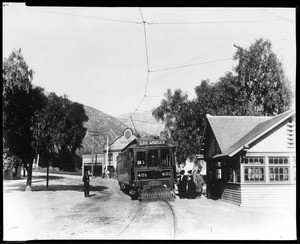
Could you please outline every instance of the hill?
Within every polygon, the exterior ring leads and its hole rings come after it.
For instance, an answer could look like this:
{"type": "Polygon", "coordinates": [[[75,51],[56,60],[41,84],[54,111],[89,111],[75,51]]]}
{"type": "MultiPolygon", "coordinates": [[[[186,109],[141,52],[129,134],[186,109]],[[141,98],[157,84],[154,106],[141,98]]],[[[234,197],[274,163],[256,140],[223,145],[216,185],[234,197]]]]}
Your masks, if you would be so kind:
{"type": "MultiPolygon", "coordinates": [[[[152,112],[153,111],[150,110],[142,112],[139,113],[137,112],[132,115],[132,119],[134,123],[135,127],[139,134],[143,134],[143,132],[150,135],[160,135],[160,132],[164,130],[164,124],[157,122],[153,116],[152,117],[152,112]]],[[[129,116],[133,113],[128,113],[117,116],[116,117],[124,123],[124,124],[130,128],[134,129],[132,122],[129,118],[129,116]],[[125,120],[128,119],[127,121],[125,120]]]]}
{"type": "Polygon", "coordinates": [[[83,105],[87,116],[90,117],[88,121],[83,124],[87,129],[87,133],[83,140],[82,144],[83,148],[78,153],[81,154],[91,153],[93,145],[97,153],[101,153],[106,142],[108,136],[110,144],[114,140],[122,135],[127,126],[120,121],[120,120],[91,107],[83,105]],[[98,134],[92,133],[93,132],[98,132],[98,134]]]}

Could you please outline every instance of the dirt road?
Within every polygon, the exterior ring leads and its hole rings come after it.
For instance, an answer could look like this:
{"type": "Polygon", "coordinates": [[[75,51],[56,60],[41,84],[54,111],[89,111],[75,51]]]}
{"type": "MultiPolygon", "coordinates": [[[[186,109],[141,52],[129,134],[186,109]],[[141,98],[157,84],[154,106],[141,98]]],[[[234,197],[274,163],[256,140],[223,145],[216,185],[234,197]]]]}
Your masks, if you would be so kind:
{"type": "Polygon", "coordinates": [[[32,192],[25,192],[25,179],[9,181],[4,181],[4,193],[3,197],[4,211],[4,240],[83,239],[157,239],[232,240],[294,240],[296,236],[296,216],[293,208],[285,208],[276,210],[268,209],[246,209],[221,201],[215,201],[204,198],[198,199],[176,199],[171,202],[145,202],[133,201],[120,190],[116,180],[97,178],[91,179],[90,198],[85,198],[83,193],[82,178],[78,176],[70,176],[50,175],[49,189],[46,189],[45,174],[33,173],[32,192]]]}

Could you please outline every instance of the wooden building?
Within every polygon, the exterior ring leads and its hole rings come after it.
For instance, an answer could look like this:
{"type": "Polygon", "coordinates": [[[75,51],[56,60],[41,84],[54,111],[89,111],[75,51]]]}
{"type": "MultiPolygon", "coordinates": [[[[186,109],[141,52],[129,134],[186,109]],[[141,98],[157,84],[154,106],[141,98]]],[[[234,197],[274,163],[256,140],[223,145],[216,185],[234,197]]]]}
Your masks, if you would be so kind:
{"type": "Polygon", "coordinates": [[[201,147],[201,151],[207,164],[207,196],[208,198],[225,200],[240,206],[284,206],[296,205],[296,170],[295,135],[295,111],[290,110],[273,117],[247,116],[213,116],[207,115],[206,124],[202,137],[201,147]]]}
{"type": "Polygon", "coordinates": [[[108,167],[107,168],[110,172],[112,175],[115,172],[117,163],[117,157],[123,148],[129,144],[132,141],[137,138],[133,133],[133,131],[129,128],[128,128],[124,130],[123,135],[115,139],[112,143],[108,144],[108,148],[106,144],[105,147],[103,151],[103,160],[104,162],[102,170],[104,173],[106,170],[106,166],[108,167]]]}
{"type": "Polygon", "coordinates": [[[83,155],[82,158],[82,177],[86,171],[88,171],[94,176],[102,176],[103,172],[104,173],[102,169],[104,164],[104,155],[102,154],[96,154],[92,155],[83,155]]]}

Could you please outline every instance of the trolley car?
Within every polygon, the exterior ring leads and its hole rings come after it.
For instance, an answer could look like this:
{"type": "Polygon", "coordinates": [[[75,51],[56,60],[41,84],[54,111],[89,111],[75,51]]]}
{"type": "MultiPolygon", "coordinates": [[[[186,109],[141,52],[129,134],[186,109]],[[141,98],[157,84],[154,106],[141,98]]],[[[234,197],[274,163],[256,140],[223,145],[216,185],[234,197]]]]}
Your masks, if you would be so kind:
{"type": "Polygon", "coordinates": [[[175,157],[174,156],[175,146],[170,143],[170,141],[156,137],[145,137],[135,139],[122,149],[121,153],[117,157],[117,179],[122,190],[126,193],[130,195],[132,199],[142,199],[169,198],[175,197],[174,189],[174,185],[176,177],[175,157]]]}

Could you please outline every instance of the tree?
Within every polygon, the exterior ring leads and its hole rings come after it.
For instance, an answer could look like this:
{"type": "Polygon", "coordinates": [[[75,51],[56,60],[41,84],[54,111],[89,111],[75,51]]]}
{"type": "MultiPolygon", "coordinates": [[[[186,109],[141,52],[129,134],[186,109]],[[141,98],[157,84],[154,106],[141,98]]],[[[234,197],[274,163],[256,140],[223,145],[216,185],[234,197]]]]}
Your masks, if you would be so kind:
{"type": "Polygon", "coordinates": [[[33,160],[35,156],[35,150],[33,146],[34,139],[33,136],[33,131],[36,121],[36,111],[39,111],[44,106],[46,98],[43,93],[43,89],[32,86],[31,82],[33,78],[33,70],[29,69],[21,53],[21,49],[19,50],[14,50],[10,56],[6,59],[4,59],[2,72],[3,104],[2,106],[3,110],[3,149],[7,156],[17,156],[22,160],[23,164],[27,171],[27,189],[30,189],[31,185],[32,167],[33,160]]]}
{"type": "Polygon", "coordinates": [[[234,60],[238,60],[238,64],[234,69],[237,75],[237,84],[235,85],[240,91],[240,97],[245,103],[245,108],[251,111],[251,115],[276,115],[285,111],[290,107],[292,99],[292,94],[290,86],[290,81],[286,78],[282,64],[278,59],[276,55],[272,50],[271,42],[268,40],[258,39],[247,49],[236,46],[237,50],[234,56],[234,60]]]}
{"type": "Polygon", "coordinates": [[[55,93],[50,93],[46,107],[38,113],[37,125],[34,134],[36,141],[36,147],[43,160],[46,161],[47,166],[51,165],[66,170],[70,170],[75,168],[74,166],[76,159],[76,150],[81,147],[81,144],[86,132],[86,128],[84,128],[83,123],[88,120],[83,105],[69,101],[66,96],[62,97],[57,96],[55,93]]]}
{"type": "Polygon", "coordinates": [[[193,103],[188,100],[188,95],[183,93],[180,89],[174,90],[174,95],[169,88],[165,94],[165,99],[161,100],[161,105],[152,111],[153,116],[158,120],[160,120],[166,123],[166,127],[168,130],[170,139],[174,140],[176,148],[176,157],[179,162],[184,162],[188,156],[192,154],[196,154],[197,148],[195,151],[195,144],[199,143],[199,137],[197,134],[197,127],[199,126],[198,122],[195,118],[194,110],[192,109],[193,103]]]}

